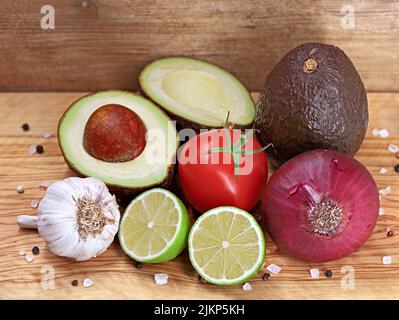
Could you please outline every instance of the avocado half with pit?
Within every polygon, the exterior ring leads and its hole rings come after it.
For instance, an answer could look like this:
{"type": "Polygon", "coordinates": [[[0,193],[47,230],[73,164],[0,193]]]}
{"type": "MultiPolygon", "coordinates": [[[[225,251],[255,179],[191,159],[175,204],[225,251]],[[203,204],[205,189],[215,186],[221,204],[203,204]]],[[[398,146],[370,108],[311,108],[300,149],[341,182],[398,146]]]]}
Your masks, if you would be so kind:
{"type": "Polygon", "coordinates": [[[222,68],[206,62],[184,57],[169,57],[154,61],[146,66],[139,76],[140,86],[145,95],[162,107],[177,123],[180,128],[190,128],[197,131],[202,128],[216,128],[225,126],[227,117],[230,124],[238,128],[250,128],[255,118],[255,105],[249,92],[237,78],[222,68]]]}
{"type": "Polygon", "coordinates": [[[160,186],[167,187],[172,181],[175,156],[179,144],[175,127],[169,117],[159,108],[147,99],[132,93],[124,91],[104,91],[82,97],[70,106],[59,121],[58,130],[58,137],[60,148],[67,164],[73,171],[82,176],[96,177],[105,183],[115,192],[122,195],[134,194],[144,189],[154,186],[160,186]]]}
{"type": "Polygon", "coordinates": [[[316,149],[330,149],[354,156],[364,139],[368,124],[368,107],[366,91],[363,83],[354,65],[347,55],[336,46],[319,43],[306,43],[295,48],[285,55],[272,70],[268,76],[258,101],[255,127],[258,131],[258,138],[265,144],[272,143],[273,147],[267,151],[275,165],[280,165],[291,158],[305,151],[316,149]]]}

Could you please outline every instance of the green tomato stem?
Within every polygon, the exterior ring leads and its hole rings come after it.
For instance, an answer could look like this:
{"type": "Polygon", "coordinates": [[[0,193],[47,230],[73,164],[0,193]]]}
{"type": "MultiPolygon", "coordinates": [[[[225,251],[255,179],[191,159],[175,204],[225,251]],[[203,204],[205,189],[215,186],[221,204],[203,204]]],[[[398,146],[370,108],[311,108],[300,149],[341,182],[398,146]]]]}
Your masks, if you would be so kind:
{"type": "MultiPolygon", "coordinates": [[[[230,129],[224,128],[227,145],[222,147],[218,147],[208,150],[208,154],[215,153],[228,153],[232,155],[234,166],[234,174],[236,181],[239,174],[240,164],[240,157],[250,155],[254,155],[261,152],[265,150],[271,146],[273,146],[271,143],[264,147],[254,150],[245,150],[244,148],[249,139],[248,136],[242,133],[241,132],[240,137],[237,142],[233,145],[230,135],[230,129]]],[[[228,117],[226,121],[228,121],[228,117]]],[[[229,111],[228,114],[229,117],[229,111]]],[[[251,136],[252,138],[252,133],[251,136]]]]}

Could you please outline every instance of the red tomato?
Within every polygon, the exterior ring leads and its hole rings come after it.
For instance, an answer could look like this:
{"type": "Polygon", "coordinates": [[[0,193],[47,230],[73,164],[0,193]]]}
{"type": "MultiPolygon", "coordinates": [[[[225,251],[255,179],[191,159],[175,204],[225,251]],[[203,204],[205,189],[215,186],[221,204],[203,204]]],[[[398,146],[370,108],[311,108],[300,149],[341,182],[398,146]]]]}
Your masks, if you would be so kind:
{"type": "Polygon", "coordinates": [[[201,213],[219,206],[234,206],[248,211],[253,208],[259,198],[267,179],[268,171],[268,164],[266,155],[258,141],[250,135],[244,135],[242,131],[237,129],[215,129],[195,136],[182,146],[178,156],[178,172],[181,185],[186,197],[193,207],[201,213]]]}

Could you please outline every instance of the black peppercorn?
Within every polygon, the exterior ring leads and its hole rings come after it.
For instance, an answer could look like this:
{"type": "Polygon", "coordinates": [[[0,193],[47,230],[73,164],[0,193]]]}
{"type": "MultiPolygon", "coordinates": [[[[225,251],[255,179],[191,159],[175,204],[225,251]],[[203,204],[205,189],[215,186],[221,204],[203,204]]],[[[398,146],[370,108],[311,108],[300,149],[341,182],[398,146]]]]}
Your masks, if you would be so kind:
{"type": "Polygon", "coordinates": [[[333,274],[331,270],[326,270],[325,273],[324,273],[327,278],[331,278],[333,274]]]}
{"type": "Polygon", "coordinates": [[[75,287],[78,286],[78,282],[79,283],[77,279],[76,279],[72,281],[71,280],[71,285],[75,287]]]}
{"type": "Polygon", "coordinates": [[[269,280],[270,276],[270,274],[268,273],[264,273],[262,277],[262,280],[265,281],[269,280]]]}
{"type": "Polygon", "coordinates": [[[21,126],[24,132],[25,131],[29,131],[30,127],[29,124],[25,123],[21,126]]]}
{"type": "Polygon", "coordinates": [[[36,151],[38,154],[42,154],[44,151],[44,147],[41,145],[37,145],[36,147],[36,151]]]}
{"type": "Polygon", "coordinates": [[[139,262],[136,262],[135,264],[135,268],[138,269],[142,269],[143,267],[143,263],[139,262]]]}
{"type": "Polygon", "coordinates": [[[39,247],[36,246],[32,248],[32,254],[35,255],[39,255],[40,251],[39,247]]]}
{"type": "Polygon", "coordinates": [[[399,164],[394,167],[395,172],[399,173],[399,164]]]}

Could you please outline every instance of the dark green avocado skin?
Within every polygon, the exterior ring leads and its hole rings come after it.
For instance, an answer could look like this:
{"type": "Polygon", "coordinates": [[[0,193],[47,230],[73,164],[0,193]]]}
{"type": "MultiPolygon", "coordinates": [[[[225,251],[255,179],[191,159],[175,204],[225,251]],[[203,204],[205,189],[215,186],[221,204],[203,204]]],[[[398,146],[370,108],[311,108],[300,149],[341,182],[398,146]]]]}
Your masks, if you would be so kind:
{"type": "Polygon", "coordinates": [[[360,147],[366,133],[368,122],[368,107],[366,91],[363,83],[354,65],[344,52],[335,46],[318,43],[307,43],[294,48],[281,59],[268,76],[257,103],[257,111],[254,125],[258,132],[258,138],[265,144],[272,143],[274,147],[267,150],[273,165],[278,166],[293,157],[303,152],[314,149],[330,149],[354,156],[360,147]],[[317,68],[312,72],[305,72],[304,63],[309,59],[317,60],[317,68]]]}

